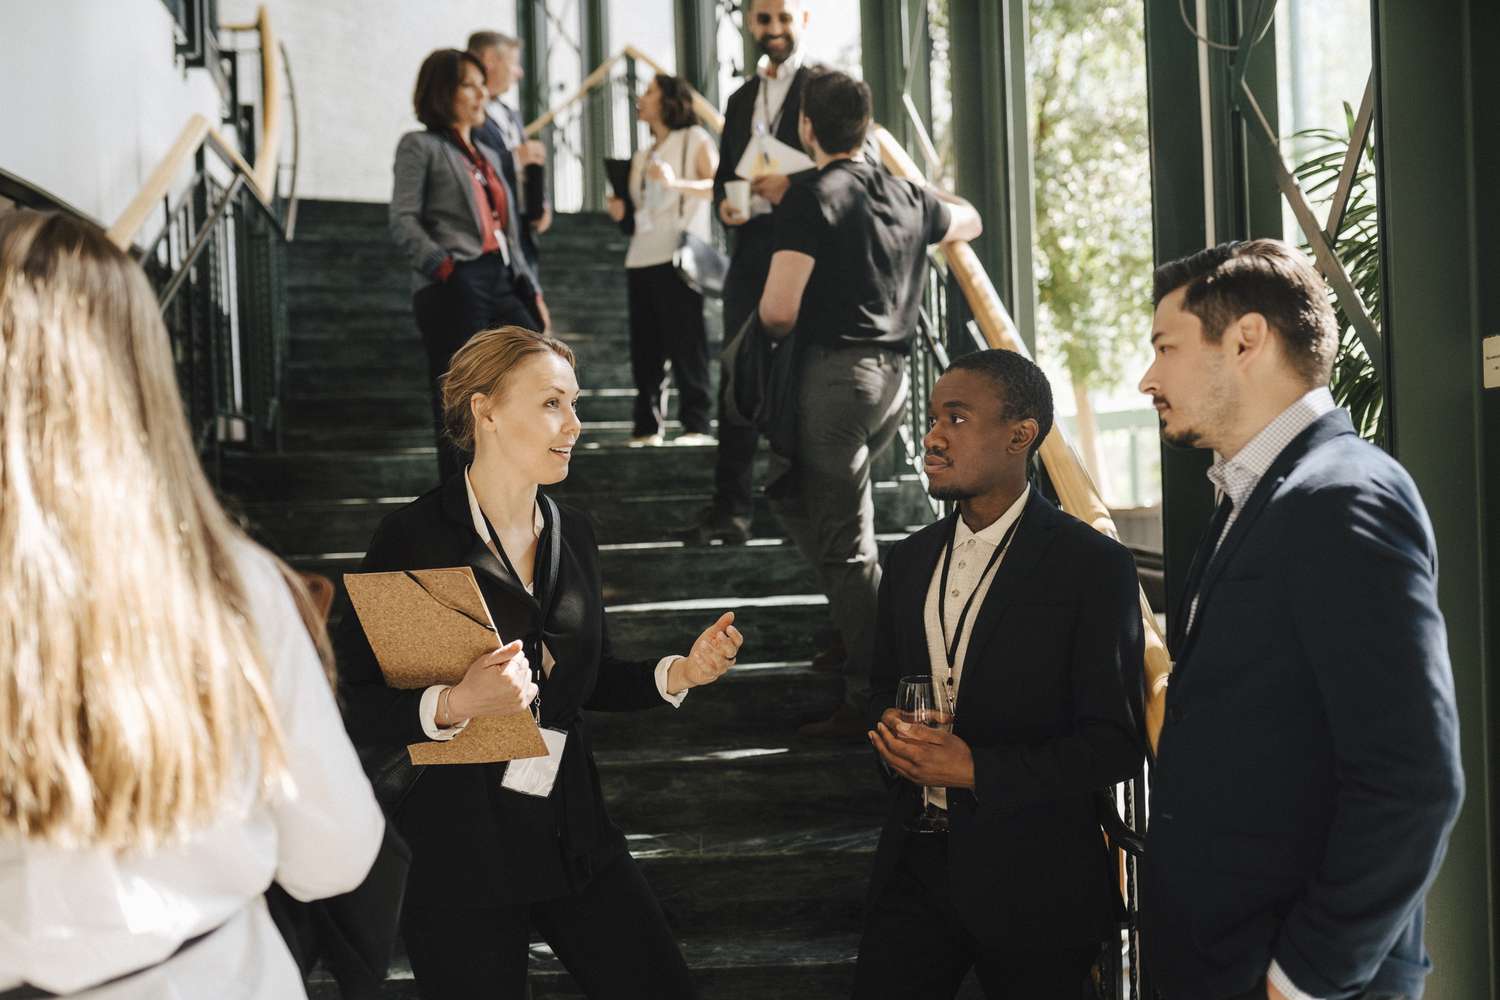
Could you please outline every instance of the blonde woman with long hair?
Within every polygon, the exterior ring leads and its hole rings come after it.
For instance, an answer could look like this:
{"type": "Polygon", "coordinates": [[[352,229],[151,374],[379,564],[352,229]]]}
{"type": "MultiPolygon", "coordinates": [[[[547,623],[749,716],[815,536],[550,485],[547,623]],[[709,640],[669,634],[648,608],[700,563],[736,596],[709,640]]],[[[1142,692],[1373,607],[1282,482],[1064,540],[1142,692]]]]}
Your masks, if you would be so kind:
{"type": "Polygon", "coordinates": [[[183,415],[166,332],[144,273],[95,229],[63,216],[22,212],[0,219],[0,998],[77,995],[96,1000],[208,997],[280,998],[304,996],[301,978],[261,899],[273,879],[299,899],[347,892],[362,881],[380,844],[384,822],[344,731],[327,678],[277,563],[231,525],[202,474],[183,415]]]}

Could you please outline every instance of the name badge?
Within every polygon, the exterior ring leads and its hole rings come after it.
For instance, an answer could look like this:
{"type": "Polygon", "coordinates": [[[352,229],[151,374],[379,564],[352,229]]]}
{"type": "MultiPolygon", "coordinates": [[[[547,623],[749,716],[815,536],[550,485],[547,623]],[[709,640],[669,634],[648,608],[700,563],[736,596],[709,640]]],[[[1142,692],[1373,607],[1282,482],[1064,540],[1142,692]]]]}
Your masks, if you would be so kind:
{"type": "Polygon", "coordinates": [[[513,760],[508,762],[502,782],[503,788],[522,794],[545,798],[550,795],[558,773],[567,738],[567,731],[543,727],[540,731],[548,750],[547,756],[513,760]]]}

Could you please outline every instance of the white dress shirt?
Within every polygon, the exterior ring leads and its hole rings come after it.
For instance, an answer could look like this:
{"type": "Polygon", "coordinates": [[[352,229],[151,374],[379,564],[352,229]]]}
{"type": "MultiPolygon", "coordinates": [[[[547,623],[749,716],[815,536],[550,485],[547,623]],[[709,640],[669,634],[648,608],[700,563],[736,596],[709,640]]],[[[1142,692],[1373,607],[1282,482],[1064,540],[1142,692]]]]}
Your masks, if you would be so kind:
{"type": "Polygon", "coordinates": [[[299,900],[347,893],[364,879],[381,843],[385,822],[345,731],[328,680],[278,567],[258,548],[244,541],[234,553],[248,602],[248,615],[266,662],[294,792],[258,801],[259,769],[253,751],[221,819],[180,842],[145,853],[94,848],[71,850],[18,839],[0,840],[0,992],[26,982],[49,991],[96,1000],[191,1000],[284,1000],[305,997],[301,976],[261,898],[273,879],[299,900]],[[159,962],[163,963],[108,987],[88,987],[159,962]],[[164,962],[185,940],[216,928],[210,936],[164,962]]]}
{"type": "MultiPolygon", "coordinates": [[[[1270,422],[1232,457],[1217,456],[1206,474],[1218,493],[1231,504],[1229,514],[1215,544],[1215,552],[1229,532],[1255,488],[1284,449],[1299,435],[1324,415],[1337,407],[1329,388],[1320,387],[1305,394],[1270,422]]],[[[1195,593],[1189,609],[1188,628],[1190,632],[1196,617],[1199,598],[1195,593]]]]}
{"type": "MultiPolygon", "coordinates": [[[[419,719],[426,735],[433,740],[451,740],[467,726],[469,720],[463,720],[448,728],[437,727],[436,712],[441,693],[451,685],[433,685],[426,689],[419,704],[419,719]]],[[[501,558],[496,539],[492,537],[466,469],[465,474],[466,488],[472,522],[476,533],[497,558],[501,558]]],[[[667,692],[668,672],[673,664],[684,657],[677,655],[667,655],[659,661],[655,669],[655,683],[660,696],[673,707],[680,707],[687,694],[687,689],[673,696],[667,692]]],[[[550,650],[543,644],[543,675],[548,677],[556,662],[550,650]]],[[[533,529],[538,538],[546,524],[538,504],[534,516],[533,529]]],[[[528,593],[534,592],[534,584],[525,586],[528,593]]]]}
{"type": "MultiPolygon", "coordinates": [[[[1029,497],[1029,484],[1017,500],[994,522],[977,533],[970,530],[961,517],[957,517],[952,560],[947,583],[949,590],[943,602],[944,615],[939,618],[939,594],[942,583],[943,556],[938,559],[925,601],[924,618],[931,673],[934,685],[946,685],[949,677],[946,649],[957,626],[958,619],[971,594],[975,596],[956,652],[951,688],[956,709],[963,670],[973,626],[1004,555],[986,575],[985,569],[1008,530],[1019,519],[1029,497]]],[[[927,802],[946,809],[946,788],[934,787],[926,790],[927,802]]]]}
{"type": "MultiPolygon", "coordinates": [[[[752,113],[750,141],[761,134],[772,138],[776,133],[781,110],[785,102],[793,81],[803,62],[802,54],[799,48],[777,68],[775,77],[770,75],[772,64],[768,56],[761,56],[756,71],[759,83],[752,113]]],[[[750,210],[751,217],[768,214],[773,210],[774,206],[762,196],[752,196],[750,210]]]]}

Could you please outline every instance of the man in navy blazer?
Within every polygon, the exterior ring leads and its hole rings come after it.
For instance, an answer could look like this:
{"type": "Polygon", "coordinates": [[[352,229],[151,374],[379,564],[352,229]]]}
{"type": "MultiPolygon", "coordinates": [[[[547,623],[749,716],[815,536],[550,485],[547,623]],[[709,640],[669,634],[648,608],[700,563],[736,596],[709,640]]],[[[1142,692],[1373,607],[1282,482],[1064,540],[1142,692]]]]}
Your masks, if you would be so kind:
{"type": "MultiPolygon", "coordinates": [[[[474,140],[491,148],[499,158],[505,179],[523,209],[529,208],[522,170],[528,165],[543,166],[546,158],[545,147],[540,141],[525,139],[524,123],[517,111],[499,99],[525,76],[521,63],[521,42],[514,37],[493,31],[480,31],[470,35],[466,48],[479,59],[485,68],[487,92],[490,98],[484,124],[474,129],[474,140]]],[[[552,222],[551,208],[544,201],[539,216],[525,216],[521,229],[521,248],[532,274],[539,279],[539,254],[535,236],[546,233],[552,222]]]]}
{"type": "Polygon", "coordinates": [[[1218,457],[1208,474],[1223,499],[1199,546],[1182,601],[1171,616],[1170,643],[1175,662],[1151,785],[1150,816],[1141,898],[1146,967],[1166,1000],[1419,998],[1430,962],[1423,948],[1423,900],[1441,862],[1463,793],[1454,692],[1436,586],[1436,549],[1430,523],[1412,479],[1389,455],[1360,439],[1326,387],[1340,337],[1323,281],[1300,254],[1279,241],[1258,240],[1215,247],[1158,269],[1155,280],[1154,361],[1139,385],[1153,400],[1168,444],[1212,448],[1218,457]]]}

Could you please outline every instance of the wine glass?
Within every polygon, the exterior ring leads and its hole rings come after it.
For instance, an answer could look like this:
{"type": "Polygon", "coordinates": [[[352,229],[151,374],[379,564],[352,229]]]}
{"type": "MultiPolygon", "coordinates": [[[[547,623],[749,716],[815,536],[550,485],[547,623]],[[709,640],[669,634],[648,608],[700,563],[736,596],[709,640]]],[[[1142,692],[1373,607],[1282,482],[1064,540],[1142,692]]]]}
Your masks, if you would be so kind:
{"type": "MultiPolygon", "coordinates": [[[[902,722],[912,725],[922,725],[951,732],[953,721],[952,702],[945,685],[934,684],[931,675],[916,675],[901,678],[898,685],[897,709],[902,722]]],[[[904,826],[908,831],[920,833],[947,832],[947,818],[930,802],[930,790],[924,789],[924,807],[922,813],[904,826]]]]}
{"type": "Polygon", "coordinates": [[[901,678],[898,683],[897,698],[897,709],[902,721],[911,724],[926,724],[929,715],[935,707],[935,697],[934,686],[930,675],[914,675],[901,678]]]}

